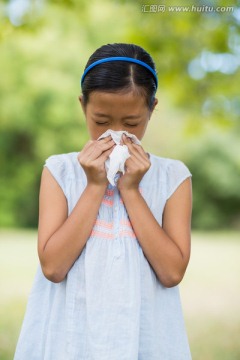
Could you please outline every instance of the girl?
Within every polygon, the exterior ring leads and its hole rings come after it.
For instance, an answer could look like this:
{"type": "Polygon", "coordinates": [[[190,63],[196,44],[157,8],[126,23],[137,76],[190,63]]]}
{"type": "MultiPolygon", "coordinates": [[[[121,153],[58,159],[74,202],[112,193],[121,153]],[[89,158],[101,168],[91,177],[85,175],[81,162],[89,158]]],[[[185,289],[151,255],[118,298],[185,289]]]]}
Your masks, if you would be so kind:
{"type": "Polygon", "coordinates": [[[38,250],[41,266],[38,270],[29,301],[15,355],[15,360],[185,360],[191,359],[182,313],[178,286],[184,275],[190,257],[191,193],[191,173],[181,161],[156,156],[145,151],[140,144],[135,144],[127,134],[135,135],[138,140],[142,140],[156,103],[157,77],[153,60],[145,50],[135,44],[107,44],[95,51],[88,61],[82,79],[82,94],[80,100],[91,140],[78,152],[51,156],[46,161],[41,180],[38,243],[38,250]],[[111,185],[107,178],[105,163],[116,146],[111,136],[100,138],[108,129],[115,131],[124,131],[120,144],[126,146],[130,156],[125,163],[125,173],[118,174],[117,185],[111,185]]]}

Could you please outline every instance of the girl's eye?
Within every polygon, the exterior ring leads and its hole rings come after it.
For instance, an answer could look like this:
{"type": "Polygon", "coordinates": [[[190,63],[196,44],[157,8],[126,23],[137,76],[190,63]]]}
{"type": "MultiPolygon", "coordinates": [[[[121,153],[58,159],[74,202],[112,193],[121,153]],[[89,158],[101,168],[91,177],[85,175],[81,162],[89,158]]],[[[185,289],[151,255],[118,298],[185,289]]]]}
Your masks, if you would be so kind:
{"type": "Polygon", "coordinates": [[[97,125],[107,125],[107,123],[106,122],[102,123],[100,122],[96,122],[97,125]]]}
{"type": "Polygon", "coordinates": [[[139,124],[125,124],[126,126],[133,127],[137,126],[139,124]]]}

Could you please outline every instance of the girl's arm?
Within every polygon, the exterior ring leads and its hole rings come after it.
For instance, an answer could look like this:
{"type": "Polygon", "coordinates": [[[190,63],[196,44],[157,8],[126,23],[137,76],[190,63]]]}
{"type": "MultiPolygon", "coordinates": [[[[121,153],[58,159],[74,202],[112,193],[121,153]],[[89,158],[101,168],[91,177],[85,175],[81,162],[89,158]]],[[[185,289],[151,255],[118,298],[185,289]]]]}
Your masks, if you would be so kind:
{"type": "Polygon", "coordinates": [[[81,253],[91,232],[97,217],[98,212],[107,184],[106,172],[104,165],[105,161],[113,149],[114,142],[106,138],[100,141],[90,141],[81,152],[79,156],[79,161],[83,167],[87,176],[88,183],[71,214],[68,217],[67,201],[62,190],[47,168],[43,170],[40,189],[39,209],[38,248],[39,257],[44,275],[51,281],[55,282],[59,282],[63,280],[71,267],[81,253]]]}
{"type": "Polygon", "coordinates": [[[162,228],[158,223],[138,189],[138,185],[140,180],[149,167],[150,163],[142,148],[138,145],[131,144],[130,140],[123,142],[128,145],[131,156],[126,163],[127,167],[126,172],[119,181],[119,190],[126,208],[134,230],[144,253],[160,281],[164,286],[169,287],[177,285],[182,279],[189,261],[190,253],[191,230],[192,194],[191,179],[187,178],[167,201],[164,211],[162,228]]]}

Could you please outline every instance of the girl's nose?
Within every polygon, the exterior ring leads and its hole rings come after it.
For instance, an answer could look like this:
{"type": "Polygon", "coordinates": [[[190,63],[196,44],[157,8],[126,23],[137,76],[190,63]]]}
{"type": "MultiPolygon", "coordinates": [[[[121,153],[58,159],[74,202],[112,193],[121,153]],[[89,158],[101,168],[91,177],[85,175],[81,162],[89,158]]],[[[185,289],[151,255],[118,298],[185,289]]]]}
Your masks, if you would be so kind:
{"type": "Polygon", "coordinates": [[[114,125],[116,126],[111,126],[110,129],[114,131],[123,131],[123,129],[121,125],[114,125]]]}

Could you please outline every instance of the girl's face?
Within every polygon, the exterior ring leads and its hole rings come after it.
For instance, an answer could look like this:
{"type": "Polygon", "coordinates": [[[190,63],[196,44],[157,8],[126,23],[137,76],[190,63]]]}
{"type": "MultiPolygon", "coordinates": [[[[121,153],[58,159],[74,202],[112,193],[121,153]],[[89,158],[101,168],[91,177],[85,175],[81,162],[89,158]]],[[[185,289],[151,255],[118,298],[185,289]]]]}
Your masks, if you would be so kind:
{"type": "MultiPolygon", "coordinates": [[[[137,136],[140,141],[144,134],[152,113],[147,106],[145,98],[134,93],[135,92],[121,93],[108,93],[97,91],[91,92],[86,107],[83,103],[82,96],[79,98],[84,112],[89,133],[92,140],[97,140],[99,136],[109,129],[116,131],[127,131],[137,136]]],[[[155,99],[154,108],[157,103],[157,99],[155,99]]]]}

